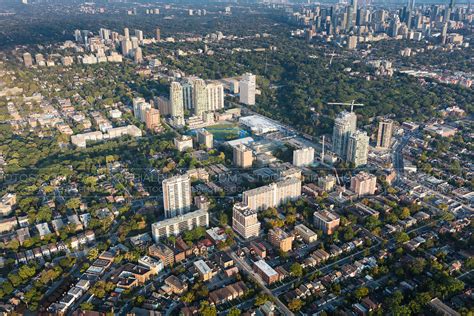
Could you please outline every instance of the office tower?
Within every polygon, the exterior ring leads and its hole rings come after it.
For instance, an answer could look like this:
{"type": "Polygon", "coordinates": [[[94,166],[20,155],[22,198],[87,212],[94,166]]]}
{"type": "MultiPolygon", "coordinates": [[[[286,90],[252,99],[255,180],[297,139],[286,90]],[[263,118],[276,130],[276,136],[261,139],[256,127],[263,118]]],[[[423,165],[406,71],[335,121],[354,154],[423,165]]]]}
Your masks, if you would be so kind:
{"type": "Polygon", "coordinates": [[[368,153],[369,145],[369,138],[366,133],[358,130],[349,136],[348,143],[346,161],[353,163],[355,167],[367,164],[368,153]]]}
{"type": "Polygon", "coordinates": [[[216,111],[224,108],[224,92],[223,85],[221,84],[215,83],[211,83],[206,86],[207,96],[207,111],[216,111]]]}
{"type": "Polygon", "coordinates": [[[129,29],[128,28],[124,28],[124,38],[126,39],[130,39],[129,29]]]}
{"type": "Polygon", "coordinates": [[[351,184],[350,189],[358,195],[360,196],[367,195],[372,195],[375,193],[376,189],[376,176],[373,175],[366,172],[361,172],[351,178],[351,184]]]}
{"type": "Polygon", "coordinates": [[[181,84],[178,82],[172,82],[170,86],[170,101],[171,109],[170,107],[171,113],[170,113],[172,117],[184,117],[183,95],[183,90],[181,84]]]}
{"type": "Polygon", "coordinates": [[[134,51],[134,62],[137,63],[141,63],[143,60],[142,53],[142,49],[139,47],[137,47],[134,51]]]}
{"type": "Polygon", "coordinates": [[[132,50],[132,44],[130,40],[126,39],[124,40],[122,40],[121,45],[122,51],[122,55],[124,56],[128,56],[132,50]]]}
{"type": "Polygon", "coordinates": [[[395,37],[399,34],[398,33],[400,26],[400,21],[398,16],[395,16],[393,20],[391,22],[390,27],[389,34],[391,37],[395,37]]]}
{"type": "Polygon", "coordinates": [[[357,36],[351,35],[353,36],[349,36],[347,42],[347,48],[351,50],[352,50],[357,48],[358,38],[357,36]]]}
{"type": "Polygon", "coordinates": [[[232,227],[242,238],[247,239],[253,237],[258,237],[260,230],[261,225],[257,217],[257,212],[248,208],[247,206],[241,203],[236,203],[233,207],[232,227]]]}
{"type": "Polygon", "coordinates": [[[208,149],[214,148],[213,147],[213,134],[208,131],[204,129],[200,129],[202,130],[197,131],[197,139],[199,144],[203,145],[208,149]]]}
{"type": "Polygon", "coordinates": [[[322,231],[326,234],[328,235],[332,235],[339,226],[340,222],[340,218],[337,214],[329,212],[330,211],[324,210],[322,211],[317,211],[313,214],[314,220],[314,225],[317,229],[322,231]]]}
{"type": "Polygon", "coordinates": [[[247,73],[243,75],[242,79],[239,83],[240,93],[240,102],[247,105],[255,105],[256,82],[256,76],[251,74],[252,73],[247,73]]]}
{"type": "Polygon", "coordinates": [[[160,239],[169,237],[173,235],[176,236],[183,233],[183,232],[191,230],[197,227],[207,227],[209,224],[209,215],[207,211],[201,210],[196,211],[187,213],[183,215],[178,216],[171,218],[158,222],[152,224],[152,234],[154,242],[159,242],[160,239]]]}
{"type": "Polygon", "coordinates": [[[137,29],[133,32],[135,33],[135,37],[137,37],[139,43],[142,44],[144,39],[143,32],[144,31],[140,30],[137,29]]]}
{"type": "Polygon", "coordinates": [[[196,79],[193,84],[193,96],[194,114],[197,116],[202,116],[203,113],[207,111],[207,97],[206,84],[204,80],[200,79],[196,79]]]}
{"type": "Polygon", "coordinates": [[[314,160],[314,148],[310,147],[300,149],[296,150],[293,151],[293,165],[297,166],[298,167],[306,166],[312,164],[314,160]]]}
{"type": "Polygon", "coordinates": [[[194,108],[193,99],[193,86],[194,80],[190,78],[186,78],[188,79],[183,83],[182,82],[183,96],[183,102],[184,108],[188,110],[192,110],[194,108]]]}
{"type": "Polygon", "coordinates": [[[287,252],[292,250],[292,243],[294,240],[294,236],[292,236],[287,233],[280,228],[276,227],[271,229],[270,229],[268,233],[268,237],[270,242],[273,246],[278,247],[278,249],[284,252],[287,252]]]}
{"type": "Polygon", "coordinates": [[[270,207],[276,207],[282,204],[296,199],[301,196],[301,180],[296,178],[289,178],[284,180],[243,192],[243,203],[253,210],[259,211],[264,210],[270,207]]]}
{"type": "Polygon", "coordinates": [[[146,128],[153,130],[158,128],[161,127],[160,116],[160,112],[159,110],[154,108],[149,108],[151,109],[146,110],[145,117],[146,128]]]}
{"type": "Polygon", "coordinates": [[[239,144],[233,148],[233,162],[235,166],[242,168],[250,168],[252,165],[253,161],[253,157],[252,150],[242,144],[239,144]]]}
{"type": "Polygon", "coordinates": [[[156,28],[155,33],[155,40],[157,41],[161,41],[161,33],[160,28],[156,28]]]}
{"type": "Polygon", "coordinates": [[[381,148],[387,149],[391,146],[391,142],[393,125],[393,121],[389,119],[381,119],[379,122],[377,138],[377,142],[376,147],[381,148]]]}
{"type": "Polygon", "coordinates": [[[445,23],[449,22],[451,18],[451,14],[454,8],[454,0],[450,0],[450,3],[448,7],[445,12],[444,21],[445,23]]]}
{"type": "Polygon", "coordinates": [[[347,16],[347,24],[345,26],[346,31],[349,31],[351,29],[353,21],[352,22],[353,14],[353,10],[352,5],[348,5],[346,11],[348,11],[344,14],[347,16]]]}
{"type": "Polygon", "coordinates": [[[163,198],[165,217],[170,218],[187,213],[191,208],[192,201],[191,190],[191,182],[189,176],[185,175],[179,175],[164,180],[162,181],[163,198]]]}
{"type": "Polygon", "coordinates": [[[33,64],[33,62],[31,54],[27,52],[23,54],[23,59],[25,67],[31,67],[33,64]]]}
{"type": "Polygon", "coordinates": [[[350,134],[356,131],[357,115],[353,112],[343,111],[336,117],[333,130],[332,145],[334,153],[342,158],[346,157],[347,148],[348,140],[350,134]]]}
{"type": "Polygon", "coordinates": [[[407,11],[408,9],[407,16],[407,21],[406,21],[408,29],[410,30],[411,29],[413,13],[414,9],[414,4],[415,0],[409,0],[408,2],[408,6],[407,11]]]}
{"type": "Polygon", "coordinates": [[[447,36],[448,24],[446,21],[443,25],[441,36],[441,42],[443,45],[446,44],[447,40],[447,36]]]}

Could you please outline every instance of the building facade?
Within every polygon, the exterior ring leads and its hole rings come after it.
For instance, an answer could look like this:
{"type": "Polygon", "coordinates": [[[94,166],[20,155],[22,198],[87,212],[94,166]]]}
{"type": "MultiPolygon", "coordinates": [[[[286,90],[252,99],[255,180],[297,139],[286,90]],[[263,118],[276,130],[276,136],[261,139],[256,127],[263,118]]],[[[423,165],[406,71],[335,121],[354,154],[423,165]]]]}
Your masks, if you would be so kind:
{"type": "Polygon", "coordinates": [[[152,235],[155,242],[157,242],[162,238],[166,238],[173,235],[176,236],[186,231],[192,230],[197,227],[207,227],[209,224],[209,215],[207,211],[202,210],[198,210],[183,215],[168,219],[158,222],[152,224],[152,235]]]}
{"type": "Polygon", "coordinates": [[[191,182],[189,176],[185,175],[179,175],[163,180],[162,184],[163,194],[163,198],[165,217],[170,218],[187,213],[191,209],[192,201],[191,186],[191,182]]]}
{"type": "Polygon", "coordinates": [[[257,217],[257,212],[248,208],[247,206],[241,203],[236,203],[233,208],[232,227],[239,235],[245,239],[258,236],[260,232],[260,227],[261,225],[257,217]]]}

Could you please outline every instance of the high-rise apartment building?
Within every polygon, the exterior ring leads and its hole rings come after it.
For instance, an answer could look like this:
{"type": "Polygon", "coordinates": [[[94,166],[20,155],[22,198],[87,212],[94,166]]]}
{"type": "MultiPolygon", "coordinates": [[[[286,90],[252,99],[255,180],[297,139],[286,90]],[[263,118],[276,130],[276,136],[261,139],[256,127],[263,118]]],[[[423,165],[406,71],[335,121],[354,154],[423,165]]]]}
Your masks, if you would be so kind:
{"type": "Polygon", "coordinates": [[[351,50],[356,49],[358,41],[358,37],[353,35],[351,36],[349,36],[347,40],[347,48],[351,50]]]}
{"type": "Polygon", "coordinates": [[[232,226],[234,230],[242,237],[246,239],[253,237],[257,237],[259,234],[261,225],[257,217],[257,212],[248,208],[247,206],[241,203],[235,203],[233,209],[232,226]]]}
{"type": "Polygon", "coordinates": [[[330,211],[324,210],[322,211],[317,211],[313,214],[314,218],[314,224],[317,229],[322,230],[325,234],[330,235],[334,233],[335,231],[339,226],[340,222],[340,218],[337,214],[329,212],[330,211]]]}
{"type": "Polygon", "coordinates": [[[129,39],[130,37],[129,30],[128,28],[124,28],[124,37],[125,39],[129,39]]]}
{"type": "Polygon", "coordinates": [[[209,215],[207,211],[201,210],[196,211],[187,213],[183,215],[178,216],[154,223],[152,225],[152,235],[155,242],[157,242],[162,238],[168,237],[173,235],[176,236],[186,231],[192,230],[197,227],[207,227],[209,224],[209,215]]]}
{"type": "Polygon", "coordinates": [[[361,196],[368,195],[372,195],[375,193],[376,189],[376,176],[368,173],[366,172],[360,172],[355,176],[351,178],[351,184],[350,189],[358,195],[361,196]]]}
{"type": "Polygon", "coordinates": [[[193,97],[193,85],[194,79],[190,78],[186,78],[188,79],[183,83],[182,82],[183,96],[183,102],[184,108],[188,110],[192,110],[194,108],[193,97]]]}
{"type": "Polygon", "coordinates": [[[301,149],[295,150],[293,152],[293,165],[298,166],[296,167],[306,166],[312,164],[314,160],[314,148],[310,147],[306,147],[301,149]]]}
{"type": "Polygon", "coordinates": [[[207,97],[207,111],[216,111],[221,109],[224,108],[224,92],[223,85],[218,83],[210,83],[206,85],[207,97]]]}
{"type": "Polygon", "coordinates": [[[200,79],[196,79],[194,82],[193,87],[193,96],[194,114],[197,116],[202,116],[203,113],[207,111],[208,106],[207,99],[207,93],[206,84],[204,80],[200,79]]]}
{"type": "Polygon", "coordinates": [[[144,39],[143,32],[144,31],[140,30],[137,29],[133,32],[135,32],[135,36],[137,37],[139,43],[142,44],[144,39]]]}
{"type": "Polygon", "coordinates": [[[125,39],[121,41],[121,45],[122,53],[123,56],[129,56],[132,50],[132,43],[129,39],[125,39]]]}
{"type": "Polygon", "coordinates": [[[160,127],[161,127],[160,115],[160,111],[158,109],[152,108],[150,109],[148,109],[145,114],[145,123],[147,128],[151,130],[154,130],[160,127]]]}
{"type": "Polygon", "coordinates": [[[369,138],[366,133],[358,130],[349,136],[347,148],[347,152],[346,161],[353,163],[356,167],[367,164],[369,144],[369,138]]]}
{"type": "Polygon", "coordinates": [[[134,62],[137,63],[141,63],[143,60],[142,50],[141,47],[137,47],[134,51],[134,62]]]}
{"type": "Polygon", "coordinates": [[[353,112],[343,111],[336,117],[333,130],[332,145],[334,153],[342,158],[346,158],[347,147],[349,136],[356,131],[357,115],[353,112]]]}
{"type": "Polygon", "coordinates": [[[146,116],[145,118],[146,112],[147,110],[151,109],[151,104],[147,102],[146,102],[144,98],[135,98],[132,100],[133,106],[133,110],[135,118],[142,122],[145,122],[146,116]]]}
{"type": "Polygon", "coordinates": [[[157,41],[161,41],[161,33],[160,28],[156,28],[155,31],[155,40],[157,41]]]}
{"type": "Polygon", "coordinates": [[[296,178],[289,178],[284,180],[264,186],[249,190],[243,192],[243,203],[253,210],[258,210],[256,211],[264,210],[270,207],[276,207],[289,201],[297,199],[301,196],[301,180],[296,178]]]}
{"type": "Polygon", "coordinates": [[[199,144],[203,145],[208,149],[214,148],[213,147],[213,134],[208,131],[204,129],[200,129],[202,130],[197,131],[197,139],[199,144]]]}
{"type": "Polygon", "coordinates": [[[272,245],[279,248],[279,250],[284,251],[282,252],[287,252],[292,250],[292,243],[294,240],[294,236],[290,235],[281,229],[281,228],[276,227],[269,230],[268,235],[269,240],[272,245]]]}
{"type": "Polygon", "coordinates": [[[171,109],[170,107],[171,113],[170,113],[172,117],[184,117],[183,93],[182,85],[178,82],[172,82],[170,88],[170,101],[171,109]]]}
{"type": "Polygon", "coordinates": [[[393,121],[389,119],[383,119],[379,121],[377,137],[377,142],[376,146],[379,148],[387,149],[391,146],[391,142],[393,126],[393,121]]]}
{"type": "Polygon", "coordinates": [[[253,160],[253,154],[251,149],[244,145],[243,144],[239,144],[233,148],[233,162],[235,166],[242,168],[249,168],[252,166],[253,160]]]}
{"type": "Polygon", "coordinates": [[[185,175],[179,175],[164,180],[162,181],[163,198],[165,217],[170,218],[187,213],[191,209],[192,201],[191,186],[191,182],[189,176],[185,175]]]}
{"type": "Polygon", "coordinates": [[[247,105],[255,105],[256,83],[256,76],[249,73],[247,73],[243,75],[242,79],[239,83],[240,93],[240,102],[247,105]]]}
{"type": "Polygon", "coordinates": [[[23,54],[23,59],[25,67],[31,67],[33,65],[33,61],[32,57],[30,53],[27,52],[23,54]]]}

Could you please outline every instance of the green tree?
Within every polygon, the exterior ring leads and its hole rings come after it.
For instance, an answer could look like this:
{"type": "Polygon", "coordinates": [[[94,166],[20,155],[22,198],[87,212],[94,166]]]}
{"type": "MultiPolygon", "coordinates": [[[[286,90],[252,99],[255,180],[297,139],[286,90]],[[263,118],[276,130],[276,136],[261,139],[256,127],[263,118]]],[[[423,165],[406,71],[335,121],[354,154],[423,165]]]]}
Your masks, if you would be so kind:
{"type": "Polygon", "coordinates": [[[303,270],[302,265],[296,262],[291,265],[290,270],[291,275],[292,275],[296,277],[301,277],[303,274],[303,270]]]}
{"type": "Polygon", "coordinates": [[[354,297],[359,300],[362,298],[366,297],[369,293],[369,289],[366,287],[358,287],[354,292],[354,297]]]}
{"type": "Polygon", "coordinates": [[[288,303],[288,307],[291,311],[296,312],[297,312],[301,309],[303,305],[303,301],[300,299],[293,299],[288,303]]]}
{"type": "Polygon", "coordinates": [[[227,316],[237,316],[241,315],[241,311],[236,307],[233,307],[228,311],[227,316]]]}

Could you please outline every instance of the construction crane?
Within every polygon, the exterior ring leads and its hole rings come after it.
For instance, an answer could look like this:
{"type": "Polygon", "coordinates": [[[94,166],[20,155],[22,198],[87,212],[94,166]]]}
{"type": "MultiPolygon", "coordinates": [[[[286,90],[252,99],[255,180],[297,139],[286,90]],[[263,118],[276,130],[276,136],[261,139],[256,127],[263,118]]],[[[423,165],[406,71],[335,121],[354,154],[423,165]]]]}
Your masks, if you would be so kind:
{"type": "Polygon", "coordinates": [[[350,105],[351,107],[351,112],[353,112],[354,105],[355,106],[364,106],[364,104],[360,103],[355,103],[355,100],[353,100],[349,103],[345,102],[330,102],[326,104],[331,105],[341,105],[346,106],[350,105]]]}

